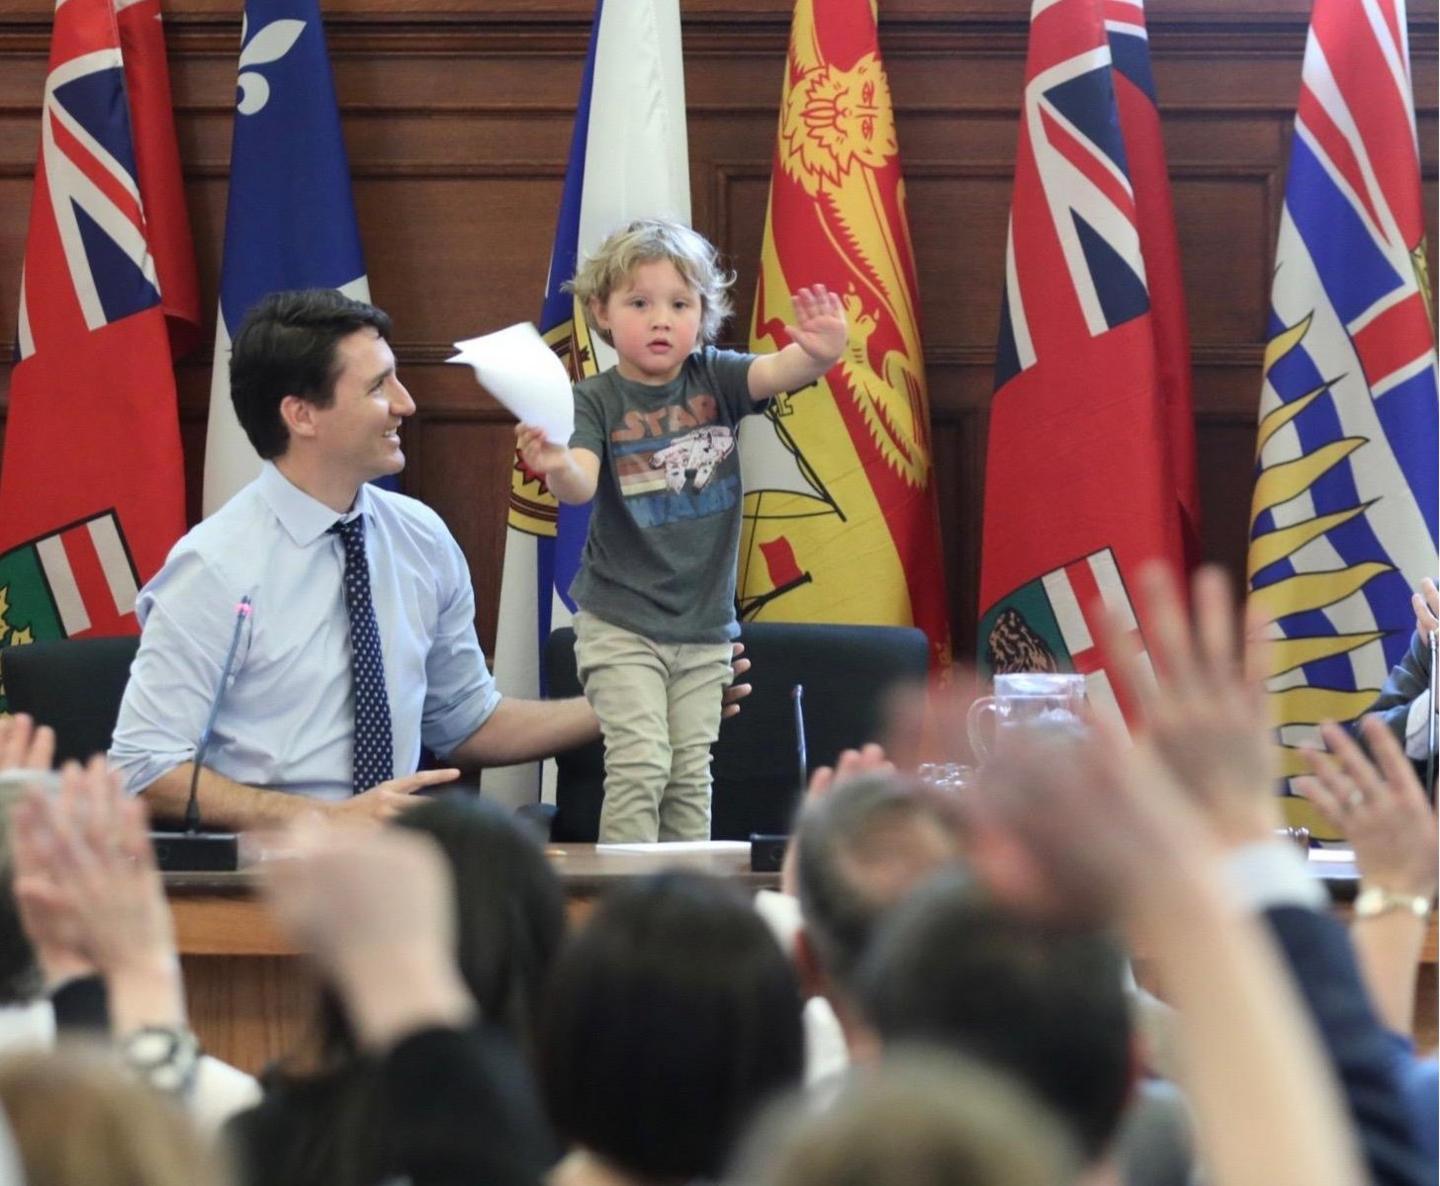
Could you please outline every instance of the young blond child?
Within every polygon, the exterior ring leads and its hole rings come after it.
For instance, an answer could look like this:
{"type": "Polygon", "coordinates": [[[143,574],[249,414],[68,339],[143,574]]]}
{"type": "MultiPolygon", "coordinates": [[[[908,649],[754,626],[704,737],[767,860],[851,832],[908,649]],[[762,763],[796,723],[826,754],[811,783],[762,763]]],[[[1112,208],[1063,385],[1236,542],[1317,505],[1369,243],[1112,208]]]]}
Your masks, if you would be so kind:
{"type": "Polygon", "coordinates": [[[580,610],[575,619],[577,665],[583,689],[601,724],[606,746],[605,792],[598,834],[602,843],[708,839],[710,831],[710,748],[718,736],[722,694],[730,676],[731,641],[740,633],[733,603],[743,495],[736,447],[739,421],[776,395],[808,386],[837,362],[846,343],[846,321],[839,298],[819,285],[795,293],[796,326],[786,327],[792,342],[777,353],[759,356],[715,349],[711,344],[730,309],[726,290],[733,281],[706,240],[680,223],[642,219],[611,235],[581,267],[571,285],[591,327],[617,350],[616,366],[575,386],[575,429],[568,443],[547,441],[541,429],[521,423],[515,430],[522,459],[565,504],[595,503],[579,572],[570,591],[580,610]]]}

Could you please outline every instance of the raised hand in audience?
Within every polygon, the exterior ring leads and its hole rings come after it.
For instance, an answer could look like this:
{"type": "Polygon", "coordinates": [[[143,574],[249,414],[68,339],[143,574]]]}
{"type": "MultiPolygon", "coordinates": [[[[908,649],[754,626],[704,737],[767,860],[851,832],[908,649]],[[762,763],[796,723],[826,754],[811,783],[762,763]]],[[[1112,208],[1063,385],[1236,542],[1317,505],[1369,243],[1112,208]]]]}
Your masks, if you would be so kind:
{"type": "Polygon", "coordinates": [[[1261,623],[1252,618],[1241,632],[1228,577],[1215,565],[1199,569],[1192,584],[1191,617],[1168,566],[1157,563],[1141,569],[1139,584],[1147,625],[1148,664],[1130,625],[1113,617],[1107,620],[1106,647],[1117,661],[1112,668],[1121,698],[1135,707],[1137,728],[1195,805],[1206,815],[1222,842],[1232,846],[1270,839],[1281,820],[1274,785],[1276,774],[1274,746],[1264,684],[1267,645],[1261,623]]]}
{"type": "Polygon", "coordinates": [[[170,913],[149,841],[143,806],[123,792],[118,777],[98,755],[84,768],[70,762],[62,772],[59,793],[51,795],[33,791],[14,809],[15,893],[26,928],[43,962],[55,951],[76,955],[106,980],[112,1029],[118,1037],[147,1026],[183,1027],[186,1022],[183,991],[170,913]]]}
{"type": "MultiPolygon", "coordinates": [[[[1093,923],[1111,916],[1126,923],[1136,944],[1156,961],[1178,1015],[1188,1091],[1195,1110],[1201,1147],[1219,1186],[1335,1186],[1366,1180],[1336,1084],[1296,990],[1264,928],[1228,898],[1222,870],[1223,841],[1149,739],[1130,745],[1123,733],[1099,725],[1089,738],[1010,739],[967,795],[974,813],[971,864],[997,895],[1020,908],[1093,923]]],[[[1225,771],[1194,769],[1195,780],[1218,788],[1234,777],[1224,758],[1225,771]]],[[[1209,761],[1201,754],[1188,760],[1198,767],[1209,761]]]]}
{"type": "Polygon", "coordinates": [[[1408,1036],[1413,1024],[1417,968],[1429,915],[1420,908],[1435,901],[1440,862],[1436,815],[1396,738],[1378,717],[1363,720],[1360,728],[1374,758],[1373,762],[1343,728],[1330,721],[1321,726],[1321,734],[1332,753],[1306,752],[1315,777],[1299,780],[1298,788],[1352,845],[1364,888],[1379,894],[1378,912],[1357,918],[1351,934],[1376,1007],[1388,1027],[1408,1036]]]}
{"type": "Polygon", "coordinates": [[[0,772],[22,770],[47,771],[53,766],[55,745],[54,731],[48,726],[37,726],[29,714],[19,713],[12,716],[0,716],[0,772]]]}
{"type": "Polygon", "coordinates": [[[288,833],[289,856],[263,865],[263,887],[271,910],[292,939],[310,955],[339,994],[362,1045],[383,1050],[411,1032],[435,1026],[459,1027],[472,1019],[475,1005],[455,966],[454,905],[449,870],[436,844],[425,836],[399,829],[362,831],[331,827],[316,819],[304,819],[288,833]]]}

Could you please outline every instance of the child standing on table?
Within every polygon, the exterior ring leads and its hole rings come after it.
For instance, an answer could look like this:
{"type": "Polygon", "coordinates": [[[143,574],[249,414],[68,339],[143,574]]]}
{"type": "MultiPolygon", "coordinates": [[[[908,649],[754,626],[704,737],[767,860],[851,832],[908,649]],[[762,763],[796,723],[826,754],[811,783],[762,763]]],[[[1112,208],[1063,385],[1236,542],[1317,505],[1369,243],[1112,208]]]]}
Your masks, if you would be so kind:
{"type": "Polygon", "coordinates": [[[575,429],[567,445],[546,440],[542,429],[522,424],[515,429],[522,459],[561,501],[573,505],[596,499],[579,573],[574,582],[577,671],[606,742],[605,794],[598,833],[602,843],[710,838],[710,749],[718,735],[722,693],[730,677],[731,642],[739,633],[733,600],[743,494],[736,446],[739,421],[776,395],[808,386],[838,362],[848,337],[840,298],[818,285],[795,293],[796,326],[786,328],[792,342],[779,352],[760,356],[715,349],[711,344],[730,309],[726,290],[733,280],[718,264],[714,247],[681,223],[642,219],[611,235],[581,267],[571,285],[590,325],[619,355],[616,366],[575,386],[575,429]]]}

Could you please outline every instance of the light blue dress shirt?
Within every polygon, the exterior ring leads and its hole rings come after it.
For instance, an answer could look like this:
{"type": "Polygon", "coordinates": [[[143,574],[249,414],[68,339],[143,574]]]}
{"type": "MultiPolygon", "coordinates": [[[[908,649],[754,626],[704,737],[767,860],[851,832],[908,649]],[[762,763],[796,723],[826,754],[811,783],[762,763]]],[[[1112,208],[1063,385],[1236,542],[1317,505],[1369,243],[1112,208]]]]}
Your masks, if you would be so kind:
{"type": "Polygon", "coordinates": [[[238,783],[334,800],[351,795],[354,714],[348,618],[342,595],[344,560],[341,540],[327,531],[338,519],[366,515],[367,554],[393,724],[395,775],[416,771],[422,743],[438,755],[447,755],[486,721],[500,700],[474,632],[474,594],[463,554],[438,515],[416,500],[363,485],[353,510],[343,517],[295,487],[269,462],[259,477],[177,543],[160,572],[141,590],[136,607],[143,631],[109,754],[130,793],[139,793],[171,768],[192,760],[221,672],[242,595],[253,601],[204,764],[238,783]]]}

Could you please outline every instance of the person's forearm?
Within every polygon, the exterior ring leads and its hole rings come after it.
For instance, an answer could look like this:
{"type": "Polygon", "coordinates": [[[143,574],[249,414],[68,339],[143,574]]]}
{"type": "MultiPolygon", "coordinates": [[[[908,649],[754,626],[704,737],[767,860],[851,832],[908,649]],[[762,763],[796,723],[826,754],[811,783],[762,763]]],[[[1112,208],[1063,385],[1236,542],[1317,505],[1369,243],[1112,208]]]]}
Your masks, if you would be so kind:
{"type": "Polygon", "coordinates": [[[827,372],[838,360],[816,360],[796,343],[791,343],[778,352],[758,358],[751,368],[758,368],[757,380],[749,385],[753,398],[759,400],[798,390],[810,385],[827,372]]]}
{"type": "Polygon", "coordinates": [[[545,480],[550,491],[560,501],[570,505],[582,505],[594,497],[597,483],[595,476],[588,473],[578,464],[572,451],[567,451],[565,465],[547,474],[545,480]]]}
{"type": "Polygon", "coordinates": [[[1417,974],[1427,928],[1432,924],[1429,918],[1423,919],[1408,911],[1391,911],[1374,917],[1356,919],[1350,931],[1357,958],[1377,1012],[1385,1025],[1401,1035],[1409,1036],[1413,1028],[1417,974]]]}
{"type": "MultiPolygon", "coordinates": [[[[242,830],[283,823],[308,811],[325,808],[325,804],[303,796],[246,786],[202,766],[197,793],[201,817],[206,826],[242,830]]],[[[141,794],[152,819],[175,823],[183,822],[188,801],[193,763],[185,763],[174,768],[149,785],[141,794]]]]}
{"type": "Polygon", "coordinates": [[[506,696],[499,704],[486,722],[450,755],[450,759],[463,765],[502,766],[550,757],[595,740],[599,735],[599,723],[583,697],[552,701],[522,700],[506,696]]]}
{"type": "Polygon", "coordinates": [[[1343,1186],[1366,1180],[1335,1079],[1301,1000],[1275,948],[1255,919],[1231,906],[1209,878],[1196,878],[1180,895],[1157,894],[1143,904],[1145,915],[1139,922],[1143,945],[1157,960],[1179,1019],[1187,1091],[1193,1103],[1203,1152],[1217,1186],[1343,1186]]]}

